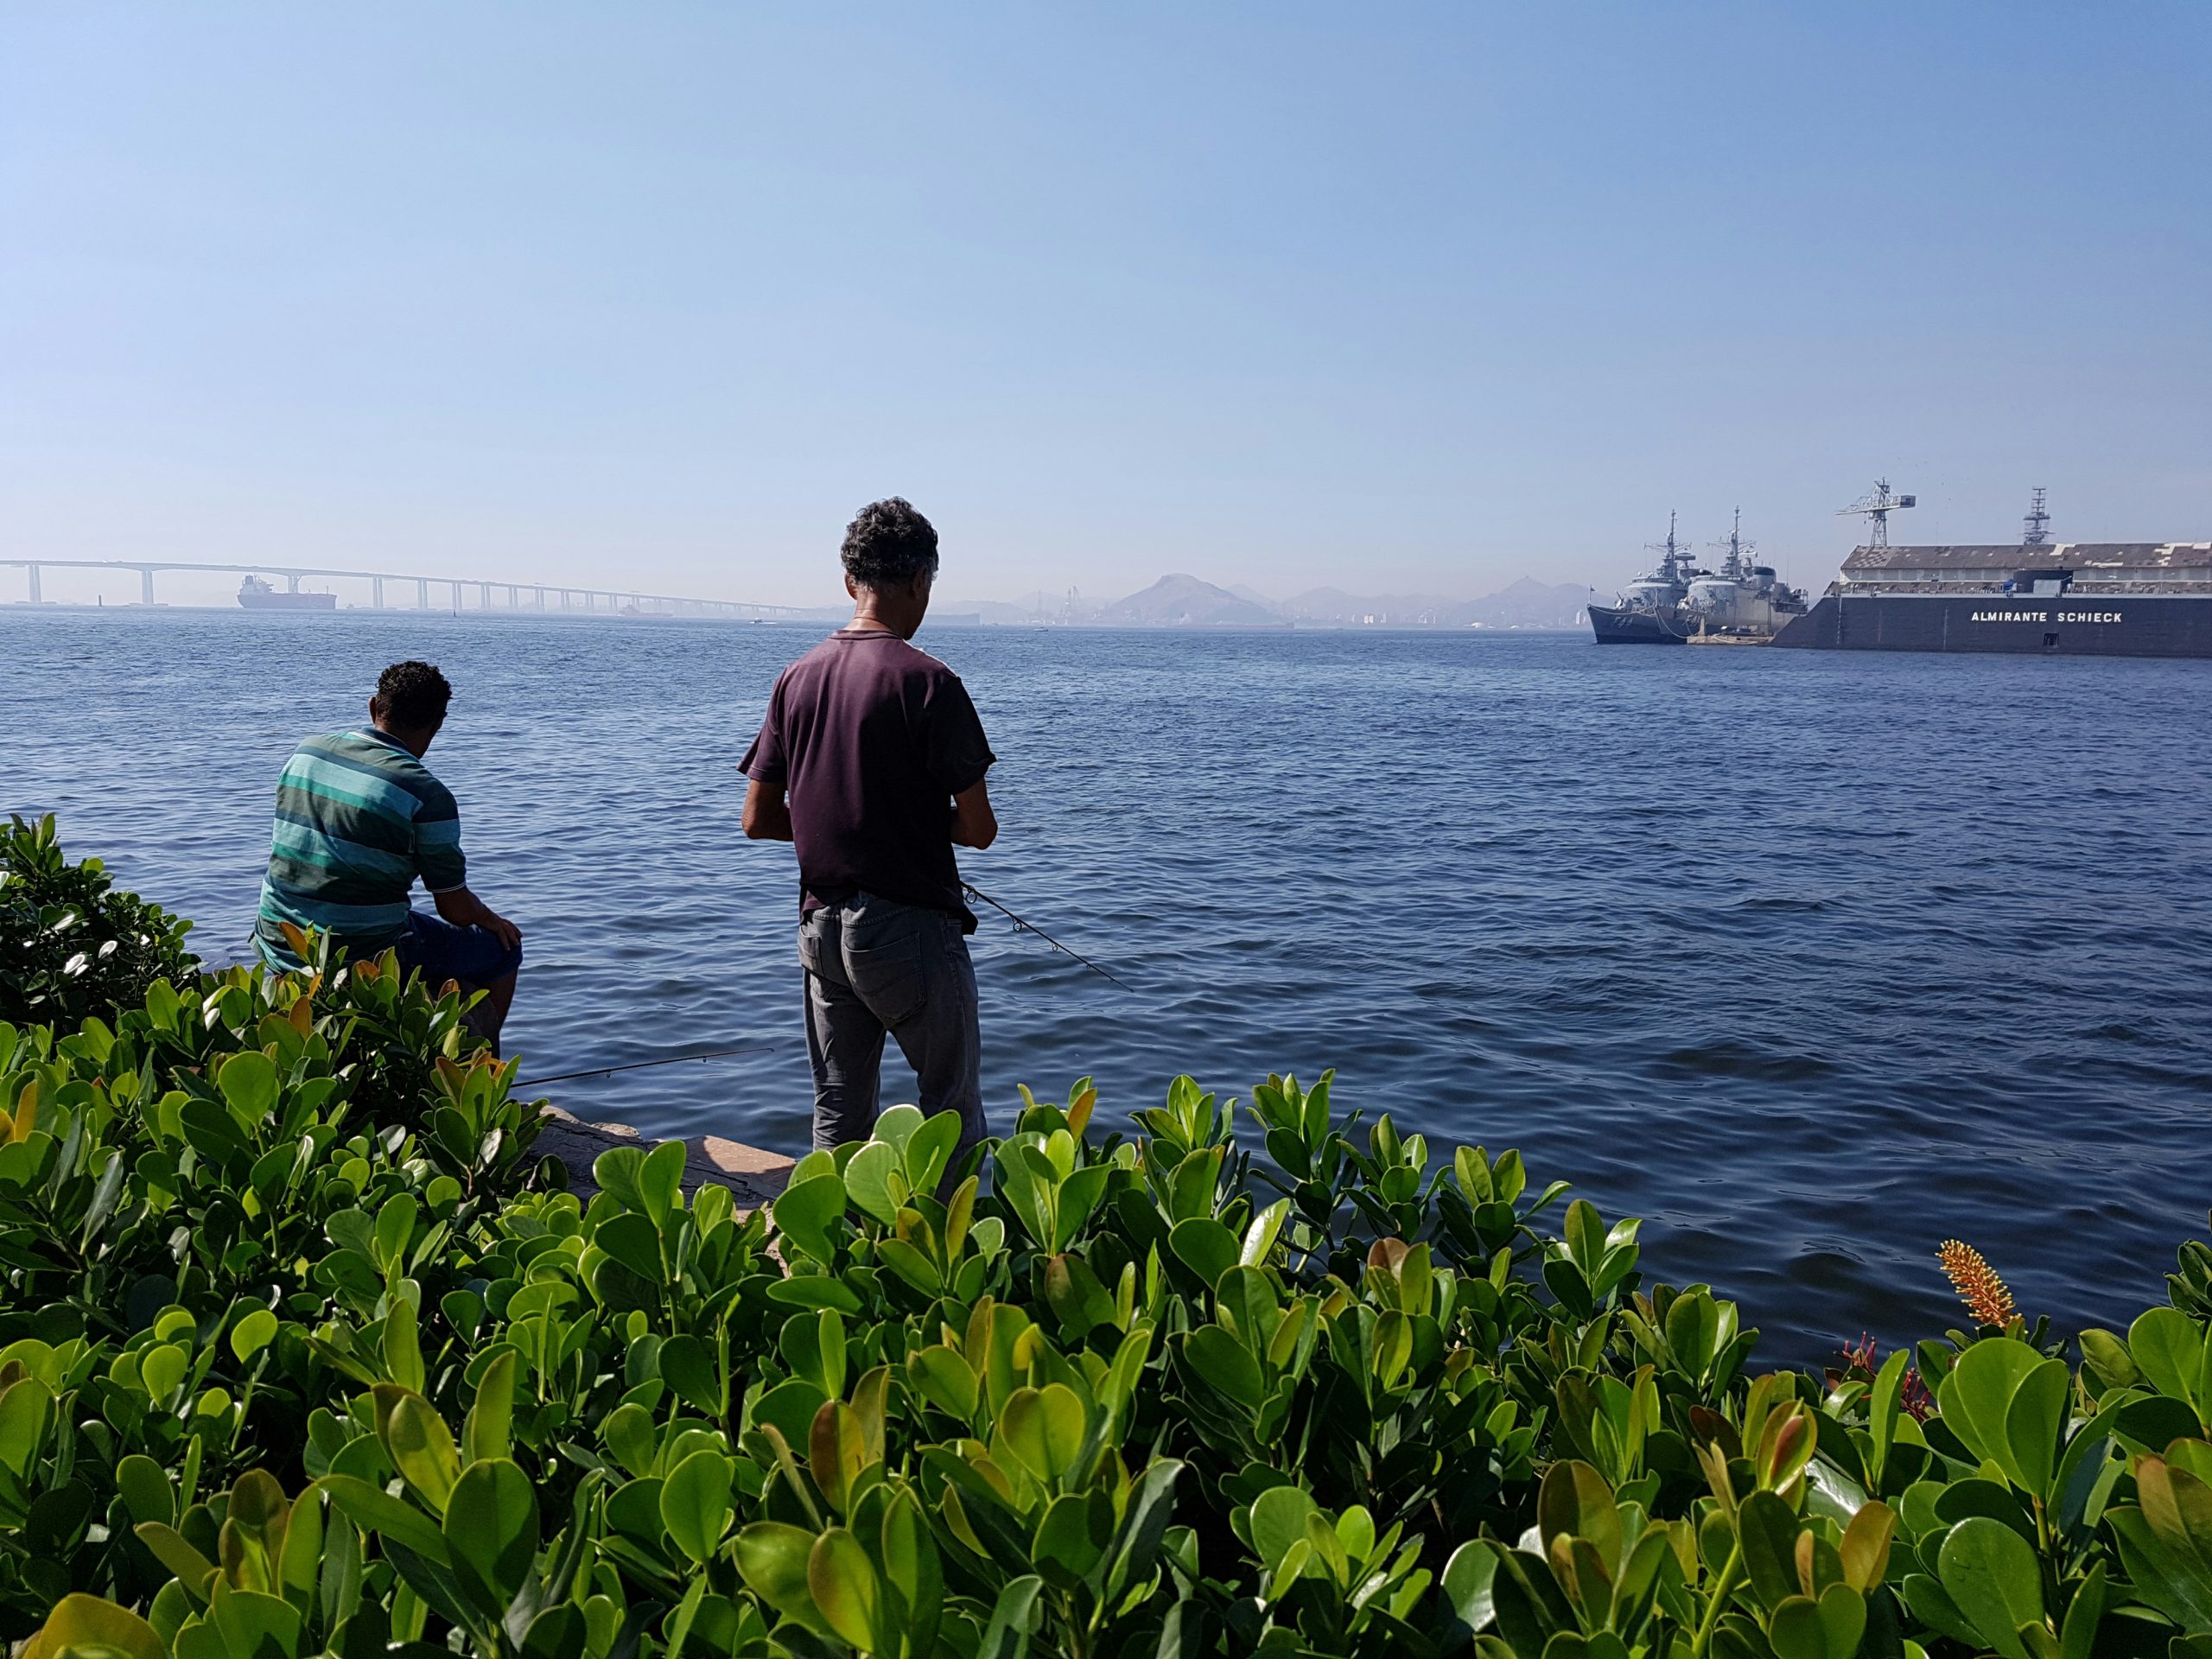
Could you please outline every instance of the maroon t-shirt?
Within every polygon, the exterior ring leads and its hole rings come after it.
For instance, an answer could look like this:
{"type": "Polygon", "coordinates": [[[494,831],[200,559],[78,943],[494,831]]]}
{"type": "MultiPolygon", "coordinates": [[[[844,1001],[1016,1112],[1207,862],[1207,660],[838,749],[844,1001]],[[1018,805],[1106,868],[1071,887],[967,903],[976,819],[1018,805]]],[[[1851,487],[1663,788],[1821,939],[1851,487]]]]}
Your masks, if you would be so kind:
{"type": "Polygon", "coordinates": [[[995,760],[973,703],[957,676],[944,664],[890,634],[846,630],[835,633],[784,671],[776,683],[761,729],[741,765],[748,778],[787,790],[802,884],[802,914],[862,893],[960,915],[970,933],[976,920],[964,904],[950,836],[952,797],[979,782],[995,760]]]}

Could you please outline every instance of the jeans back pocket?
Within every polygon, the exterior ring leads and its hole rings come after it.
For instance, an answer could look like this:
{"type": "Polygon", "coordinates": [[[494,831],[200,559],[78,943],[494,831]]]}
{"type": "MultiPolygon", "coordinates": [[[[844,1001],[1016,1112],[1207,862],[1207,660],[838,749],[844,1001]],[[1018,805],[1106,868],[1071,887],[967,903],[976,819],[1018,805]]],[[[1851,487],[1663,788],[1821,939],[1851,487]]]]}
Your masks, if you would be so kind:
{"type": "Polygon", "coordinates": [[[899,1027],[919,1014],[926,1002],[928,988],[921,937],[912,933],[868,947],[847,947],[842,963],[852,988],[879,1021],[887,1027],[899,1027]]]}

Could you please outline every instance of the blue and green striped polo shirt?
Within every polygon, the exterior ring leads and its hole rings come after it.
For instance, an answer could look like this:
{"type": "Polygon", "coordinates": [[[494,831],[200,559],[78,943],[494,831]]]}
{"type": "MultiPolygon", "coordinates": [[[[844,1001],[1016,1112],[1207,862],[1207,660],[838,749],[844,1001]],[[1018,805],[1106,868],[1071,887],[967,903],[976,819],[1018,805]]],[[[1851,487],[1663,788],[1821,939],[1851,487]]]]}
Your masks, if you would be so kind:
{"type": "Polygon", "coordinates": [[[406,930],[411,887],[418,876],[432,894],[466,885],[457,804],[450,792],[413,753],[372,728],[309,739],[301,744],[284,766],[277,788],[271,852],[261,896],[255,943],[268,963],[289,969],[301,965],[283,938],[282,922],[324,930],[355,957],[378,952],[394,944],[406,930]]]}

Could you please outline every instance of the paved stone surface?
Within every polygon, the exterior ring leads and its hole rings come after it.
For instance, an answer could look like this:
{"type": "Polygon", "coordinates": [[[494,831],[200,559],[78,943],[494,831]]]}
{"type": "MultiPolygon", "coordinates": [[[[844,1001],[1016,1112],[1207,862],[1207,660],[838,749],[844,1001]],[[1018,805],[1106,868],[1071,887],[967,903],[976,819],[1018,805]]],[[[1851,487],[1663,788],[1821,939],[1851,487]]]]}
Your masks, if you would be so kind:
{"type": "MultiPolygon", "coordinates": [[[[688,1195],[707,1182],[716,1182],[730,1189],[741,1215],[772,1200],[781,1192],[794,1165],[791,1159],[717,1136],[704,1135],[686,1140],[687,1162],[682,1185],[688,1195]]],[[[534,1147],[535,1153],[559,1156],[569,1169],[572,1190],[587,1201],[597,1190],[592,1178],[592,1164],[602,1151],[626,1145],[650,1150],[651,1145],[626,1125],[587,1123],[558,1108],[545,1108],[546,1124],[534,1147]]]]}

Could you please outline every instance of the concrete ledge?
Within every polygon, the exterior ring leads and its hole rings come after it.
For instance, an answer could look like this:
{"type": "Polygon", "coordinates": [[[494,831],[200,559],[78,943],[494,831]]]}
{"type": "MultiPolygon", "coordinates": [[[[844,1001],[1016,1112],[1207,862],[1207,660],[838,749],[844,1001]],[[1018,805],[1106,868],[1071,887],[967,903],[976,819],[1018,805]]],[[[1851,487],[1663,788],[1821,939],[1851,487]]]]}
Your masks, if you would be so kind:
{"type": "MultiPolygon", "coordinates": [[[[730,1189],[741,1216],[772,1200],[783,1189],[795,1164],[791,1159],[717,1136],[703,1135],[686,1140],[687,1160],[682,1185],[688,1195],[710,1181],[730,1189]]],[[[588,1123],[559,1109],[548,1106],[544,1111],[545,1123],[532,1150],[560,1158],[569,1171],[572,1190],[587,1202],[597,1191],[592,1174],[593,1163],[601,1152],[626,1145],[649,1150],[652,1145],[627,1125],[588,1123]]]]}

